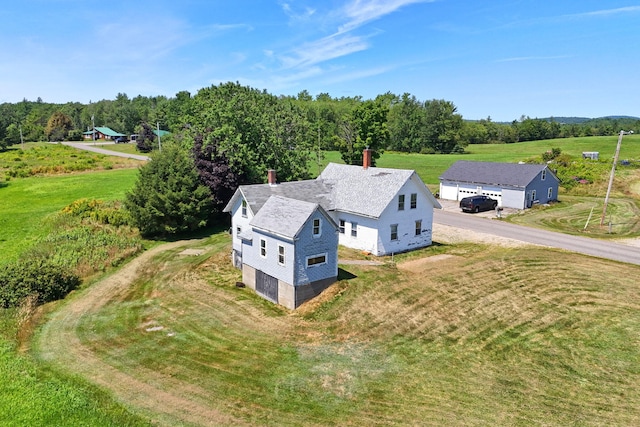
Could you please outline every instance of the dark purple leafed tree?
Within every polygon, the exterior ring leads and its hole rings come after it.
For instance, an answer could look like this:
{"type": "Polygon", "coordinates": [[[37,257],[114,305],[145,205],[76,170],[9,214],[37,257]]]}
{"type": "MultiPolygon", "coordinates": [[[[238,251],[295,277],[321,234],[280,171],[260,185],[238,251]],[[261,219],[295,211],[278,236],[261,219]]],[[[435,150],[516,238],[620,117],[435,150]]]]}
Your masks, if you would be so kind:
{"type": "Polygon", "coordinates": [[[193,152],[195,165],[198,172],[201,183],[205,185],[210,189],[214,206],[214,212],[219,213],[230,199],[237,188],[239,184],[240,178],[230,167],[228,158],[220,148],[220,140],[213,136],[205,145],[203,135],[197,135],[194,140],[193,152]]]}

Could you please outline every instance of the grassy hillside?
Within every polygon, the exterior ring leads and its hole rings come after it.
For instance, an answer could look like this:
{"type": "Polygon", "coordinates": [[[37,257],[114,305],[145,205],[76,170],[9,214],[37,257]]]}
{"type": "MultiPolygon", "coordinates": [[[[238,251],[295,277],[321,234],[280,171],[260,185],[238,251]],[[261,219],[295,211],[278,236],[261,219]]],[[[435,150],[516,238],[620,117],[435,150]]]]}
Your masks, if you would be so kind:
{"type": "Polygon", "coordinates": [[[121,169],[109,171],[16,179],[12,179],[0,189],[0,196],[3,201],[0,206],[0,262],[16,259],[19,254],[31,245],[36,240],[47,233],[44,219],[49,215],[61,209],[77,199],[86,198],[95,198],[105,200],[113,200],[122,199],[124,195],[133,185],[137,177],[137,169],[121,169]]]}
{"type": "MultiPolygon", "coordinates": [[[[216,411],[221,425],[410,425],[637,425],[640,421],[638,318],[637,268],[554,251],[474,247],[467,245],[438,246],[409,256],[453,255],[428,261],[420,268],[342,266],[341,276],[355,278],[338,283],[325,301],[290,314],[234,286],[239,273],[229,267],[226,235],[219,235],[198,244],[210,250],[201,257],[178,257],[174,252],[156,259],[129,293],[114,296],[111,305],[82,318],[76,331],[84,345],[120,372],[158,388],[160,394],[176,392],[216,411]]],[[[76,363],[75,359],[56,369],[16,354],[17,312],[3,311],[0,322],[0,425],[138,425],[142,420],[81,379],[65,371],[76,363]]],[[[133,169],[12,179],[0,187],[0,260],[13,259],[43,233],[44,218],[79,198],[120,199],[132,186],[138,171],[133,169]]],[[[556,147],[577,156],[583,151],[600,151],[600,159],[612,158],[617,136],[502,145],[469,146],[469,154],[444,156],[384,153],[378,166],[415,169],[430,186],[438,184],[438,176],[457,159],[503,161],[519,161],[556,147]]],[[[529,223],[553,228],[580,227],[594,199],[586,197],[571,204],[579,207],[580,215],[534,211],[521,218],[539,218],[529,223]]],[[[624,136],[621,158],[640,158],[640,136],[624,136]]],[[[640,178],[617,182],[620,195],[627,189],[640,193],[640,178]]],[[[174,415],[143,411],[142,415],[176,424],[174,415]]],[[[325,161],[339,161],[339,153],[327,153],[325,161]]],[[[65,162],[78,158],[72,150],[65,162]]]]}
{"type": "MultiPolygon", "coordinates": [[[[508,144],[494,144],[468,145],[465,154],[435,155],[411,154],[392,152],[385,152],[377,162],[377,166],[384,167],[412,169],[416,171],[427,185],[432,186],[439,184],[439,176],[455,162],[459,160],[502,162],[514,162],[525,161],[531,158],[539,158],[545,152],[554,148],[560,148],[563,153],[580,159],[583,151],[598,151],[602,162],[607,163],[610,167],[617,143],[618,136],[608,136],[606,137],[591,137],[559,139],[508,144]]],[[[640,135],[625,135],[620,154],[620,159],[633,159],[640,160],[640,135]]],[[[322,168],[329,162],[343,163],[338,152],[327,152],[319,168],[314,162],[310,168],[311,172],[317,175],[322,168]]]]}
{"type": "MultiPolygon", "coordinates": [[[[477,245],[440,245],[396,258],[397,263],[379,267],[342,265],[341,277],[350,277],[334,285],[321,298],[292,313],[266,302],[248,290],[234,287],[241,274],[228,261],[229,237],[224,233],[192,245],[209,251],[200,257],[179,256],[180,247],[157,256],[145,265],[134,285],[101,296],[99,304],[86,294],[81,301],[85,311],[62,312],[47,324],[38,347],[45,354],[57,347],[56,367],[70,373],[81,371],[158,423],[169,425],[185,424],[287,426],[348,425],[354,426],[457,425],[563,426],[636,425],[640,422],[640,301],[636,283],[640,268],[542,248],[506,248],[477,245]],[[78,366],[71,362],[80,357],[87,361],[78,366]]],[[[357,253],[341,252],[343,259],[357,253]]]]}

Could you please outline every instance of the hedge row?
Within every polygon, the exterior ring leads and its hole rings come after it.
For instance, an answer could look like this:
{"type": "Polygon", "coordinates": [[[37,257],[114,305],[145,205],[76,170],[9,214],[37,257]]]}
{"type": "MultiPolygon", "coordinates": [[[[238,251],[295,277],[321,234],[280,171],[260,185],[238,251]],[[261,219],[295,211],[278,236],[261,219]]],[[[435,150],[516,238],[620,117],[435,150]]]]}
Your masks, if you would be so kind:
{"type": "Polygon", "coordinates": [[[63,267],[55,265],[46,260],[38,259],[26,261],[20,261],[0,267],[0,308],[16,307],[28,296],[33,294],[37,295],[39,304],[64,298],[69,292],[77,288],[80,284],[80,278],[63,267]]]}

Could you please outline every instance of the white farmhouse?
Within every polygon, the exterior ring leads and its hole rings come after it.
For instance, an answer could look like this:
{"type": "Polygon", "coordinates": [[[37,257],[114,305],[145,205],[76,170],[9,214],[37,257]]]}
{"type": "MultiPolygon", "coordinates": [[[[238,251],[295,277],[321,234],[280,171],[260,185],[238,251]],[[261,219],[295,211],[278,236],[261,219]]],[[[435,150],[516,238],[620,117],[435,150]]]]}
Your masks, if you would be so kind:
{"type": "Polygon", "coordinates": [[[238,188],[224,210],[232,214],[233,250],[233,264],[243,270],[243,281],[266,298],[292,308],[320,293],[337,278],[337,243],[379,256],[402,252],[432,245],[433,209],[442,207],[414,170],[371,167],[371,152],[368,148],[364,153],[363,167],[330,163],[316,180],[278,183],[274,171],[269,171],[267,184],[243,185],[238,188]],[[285,293],[280,286],[277,296],[274,290],[277,280],[294,288],[293,297],[279,298],[285,293]],[[277,265],[280,248],[287,254],[291,254],[293,262],[277,265]]]}

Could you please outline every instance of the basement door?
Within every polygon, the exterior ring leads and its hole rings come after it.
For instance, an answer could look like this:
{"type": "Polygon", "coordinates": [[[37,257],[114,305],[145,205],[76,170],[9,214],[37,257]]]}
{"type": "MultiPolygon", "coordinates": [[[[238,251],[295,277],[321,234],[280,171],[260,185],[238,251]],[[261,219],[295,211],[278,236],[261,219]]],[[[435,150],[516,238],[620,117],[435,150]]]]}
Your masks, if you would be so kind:
{"type": "Polygon", "coordinates": [[[278,303],[278,279],[267,274],[257,269],[256,274],[256,291],[268,299],[275,303],[278,303]]]}

